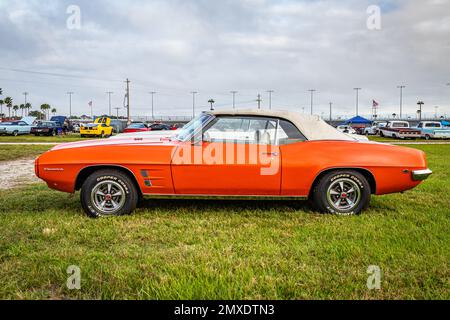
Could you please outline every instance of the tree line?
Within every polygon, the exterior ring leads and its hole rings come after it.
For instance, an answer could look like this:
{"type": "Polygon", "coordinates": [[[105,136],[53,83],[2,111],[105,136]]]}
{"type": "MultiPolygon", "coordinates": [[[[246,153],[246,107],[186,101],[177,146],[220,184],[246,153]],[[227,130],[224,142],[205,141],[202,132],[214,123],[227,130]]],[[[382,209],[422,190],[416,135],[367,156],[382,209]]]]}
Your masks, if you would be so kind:
{"type": "MultiPolygon", "coordinates": [[[[41,104],[40,109],[42,111],[36,110],[30,111],[32,108],[32,104],[28,102],[24,104],[19,105],[15,104],[13,98],[8,96],[3,99],[0,99],[0,118],[5,118],[7,114],[3,112],[4,105],[8,111],[8,119],[13,117],[17,119],[20,109],[21,117],[27,116],[33,116],[39,119],[50,118],[50,114],[51,112],[54,116],[57,112],[56,108],[52,108],[48,103],[41,104]]],[[[0,87],[0,96],[3,96],[3,91],[0,87]]]]}

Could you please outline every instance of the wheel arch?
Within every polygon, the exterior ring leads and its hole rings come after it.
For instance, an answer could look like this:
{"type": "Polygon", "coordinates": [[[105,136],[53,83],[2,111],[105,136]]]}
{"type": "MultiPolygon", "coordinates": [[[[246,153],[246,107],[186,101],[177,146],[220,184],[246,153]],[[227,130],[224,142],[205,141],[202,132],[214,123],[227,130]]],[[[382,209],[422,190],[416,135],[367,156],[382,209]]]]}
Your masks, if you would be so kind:
{"type": "Polygon", "coordinates": [[[75,183],[75,191],[80,190],[85,180],[94,172],[99,170],[110,169],[119,171],[127,175],[135,185],[135,186],[138,191],[140,196],[142,196],[142,191],[135,175],[130,169],[123,166],[117,165],[93,165],[91,166],[87,166],[80,170],[76,178],[75,183]]]}
{"type": "Polygon", "coordinates": [[[371,191],[371,194],[376,194],[376,181],[374,176],[372,172],[369,170],[365,168],[357,167],[334,167],[332,168],[328,168],[321,171],[317,174],[311,186],[309,194],[309,198],[311,197],[314,189],[316,185],[320,180],[323,176],[333,171],[350,170],[356,171],[357,172],[361,174],[366,178],[368,183],[369,183],[371,191]]]}

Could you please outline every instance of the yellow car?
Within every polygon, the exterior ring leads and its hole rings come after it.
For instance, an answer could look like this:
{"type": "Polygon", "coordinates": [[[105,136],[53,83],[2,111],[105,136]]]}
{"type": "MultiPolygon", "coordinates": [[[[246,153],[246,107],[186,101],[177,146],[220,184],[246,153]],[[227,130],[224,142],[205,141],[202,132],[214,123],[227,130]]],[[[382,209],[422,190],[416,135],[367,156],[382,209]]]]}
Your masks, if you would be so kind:
{"type": "Polygon", "coordinates": [[[81,125],[80,129],[80,133],[81,137],[90,136],[94,136],[107,137],[111,136],[113,131],[113,127],[109,125],[111,121],[109,117],[101,117],[96,119],[94,123],[84,124],[81,125]]]}

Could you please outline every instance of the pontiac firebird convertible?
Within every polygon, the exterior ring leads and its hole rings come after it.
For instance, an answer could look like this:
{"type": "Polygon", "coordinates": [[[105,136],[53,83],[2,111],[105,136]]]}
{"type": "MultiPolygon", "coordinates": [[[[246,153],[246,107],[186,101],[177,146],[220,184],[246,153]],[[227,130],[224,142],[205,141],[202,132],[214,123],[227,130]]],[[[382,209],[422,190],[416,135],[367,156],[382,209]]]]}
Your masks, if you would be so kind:
{"type": "Polygon", "coordinates": [[[166,137],[159,133],[125,134],[112,139],[76,142],[58,145],[35,160],[35,174],[47,183],[50,188],[71,193],[80,190],[81,205],[90,217],[131,214],[142,196],[208,197],[258,199],[309,199],[319,212],[347,215],[359,213],[369,205],[371,194],[379,195],[404,191],[415,187],[432,173],[427,167],[425,153],[414,149],[371,142],[363,142],[337,131],[318,117],[283,111],[237,111],[233,110],[201,114],[176,133],[169,132],[166,137]]]}

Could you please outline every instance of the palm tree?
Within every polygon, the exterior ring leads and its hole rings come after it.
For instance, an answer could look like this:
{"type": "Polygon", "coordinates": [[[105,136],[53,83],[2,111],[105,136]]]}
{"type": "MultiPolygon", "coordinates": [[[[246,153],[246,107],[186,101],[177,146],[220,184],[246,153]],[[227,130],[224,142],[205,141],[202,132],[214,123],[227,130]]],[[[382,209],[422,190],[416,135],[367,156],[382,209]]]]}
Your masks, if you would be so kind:
{"type": "Polygon", "coordinates": [[[17,117],[17,111],[19,110],[19,106],[18,105],[14,105],[13,108],[13,112],[14,110],[15,117],[17,117]]]}
{"type": "Polygon", "coordinates": [[[26,105],[22,104],[18,107],[21,109],[22,118],[24,116],[24,112],[25,106],[26,105]]]}
{"type": "Polygon", "coordinates": [[[10,111],[12,110],[10,110],[12,106],[13,100],[11,97],[6,97],[4,100],[4,104],[7,106],[8,110],[8,117],[10,117],[11,116],[10,111]]]}
{"type": "Polygon", "coordinates": [[[3,107],[4,101],[2,100],[0,100],[0,117],[4,118],[2,117],[4,116],[3,113],[3,107]]]}
{"type": "Polygon", "coordinates": [[[27,102],[25,105],[25,107],[27,110],[27,115],[28,115],[32,106],[31,107],[31,103],[27,102]]]}
{"type": "MultiPolygon", "coordinates": [[[[44,113],[44,115],[46,110],[50,110],[51,108],[49,104],[42,104],[40,107],[40,108],[44,113]]],[[[48,111],[48,116],[47,116],[49,119],[49,113],[48,111]]]]}
{"type": "Polygon", "coordinates": [[[57,110],[56,108],[52,108],[51,112],[54,116],[56,114],[57,110]]]}
{"type": "Polygon", "coordinates": [[[214,110],[213,105],[215,102],[213,99],[209,99],[208,102],[208,104],[209,102],[211,106],[210,109],[212,112],[214,110]]]}

